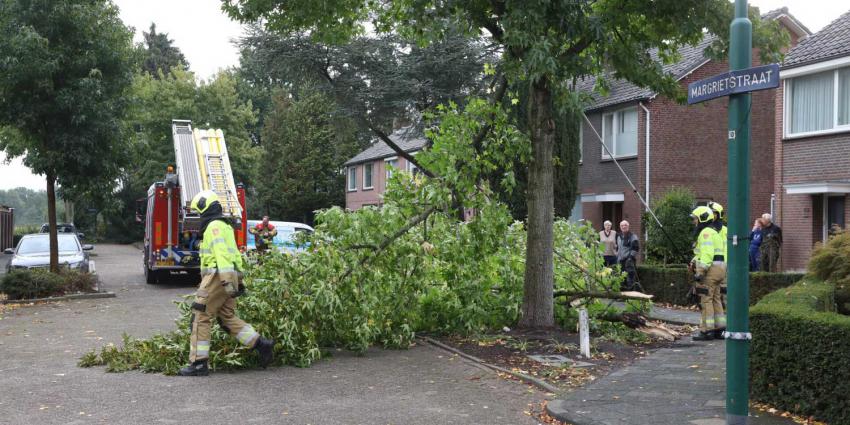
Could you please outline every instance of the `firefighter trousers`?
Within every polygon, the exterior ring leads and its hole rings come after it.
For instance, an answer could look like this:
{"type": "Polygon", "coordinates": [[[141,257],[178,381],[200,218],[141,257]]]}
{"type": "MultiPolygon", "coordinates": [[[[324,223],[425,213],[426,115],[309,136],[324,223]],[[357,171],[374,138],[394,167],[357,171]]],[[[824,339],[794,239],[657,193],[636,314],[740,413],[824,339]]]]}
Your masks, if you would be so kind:
{"type": "Polygon", "coordinates": [[[196,292],[195,300],[192,305],[192,330],[190,342],[190,362],[207,359],[209,355],[211,330],[211,322],[213,318],[217,318],[221,327],[242,344],[250,347],[254,346],[259,337],[258,333],[248,324],[235,315],[236,300],[229,296],[217,274],[204,274],[199,288],[196,292]]]}
{"type": "Polygon", "coordinates": [[[721,291],[721,287],[725,281],[726,272],[725,265],[714,264],[710,267],[707,272],[701,285],[698,285],[697,290],[700,296],[701,314],[700,331],[705,332],[726,328],[726,318],[722,301],[721,291]]]}

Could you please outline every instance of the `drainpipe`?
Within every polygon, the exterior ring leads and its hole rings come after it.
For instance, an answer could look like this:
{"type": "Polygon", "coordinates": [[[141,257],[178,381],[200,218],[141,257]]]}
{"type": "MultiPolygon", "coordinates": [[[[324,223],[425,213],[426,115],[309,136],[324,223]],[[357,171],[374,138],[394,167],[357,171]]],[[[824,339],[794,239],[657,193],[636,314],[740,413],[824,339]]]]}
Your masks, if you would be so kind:
{"type": "MultiPolygon", "coordinates": [[[[650,195],[650,112],[644,105],[642,101],[638,104],[645,112],[645,189],[646,210],[649,211],[650,195]]],[[[648,232],[644,231],[645,240],[648,240],[648,232]]]]}

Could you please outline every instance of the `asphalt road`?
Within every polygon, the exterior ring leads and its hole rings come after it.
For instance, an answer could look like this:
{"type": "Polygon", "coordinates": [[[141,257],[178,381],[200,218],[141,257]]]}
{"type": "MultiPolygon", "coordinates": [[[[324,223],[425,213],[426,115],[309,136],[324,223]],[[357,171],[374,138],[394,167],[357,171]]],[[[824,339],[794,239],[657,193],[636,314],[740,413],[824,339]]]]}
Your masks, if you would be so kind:
{"type": "Polygon", "coordinates": [[[131,246],[98,245],[94,252],[103,288],[117,293],[117,298],[75,301],[23,307],[6,312],[0,319],[0,424],[42,424],[119,423],[123,424],[188,423],[387,424],[533,424],[537,422],[523,413],[529,403],[541,401],[545,395],[524,385],[498,378],[493,372],[429,346],[419,346],[403,351],[371,350],[361,357],[341,352],[308,368],[285,367],[232,373],[214,373],[208,378],[184,378],[134,372],[115,374],[105,372],[103,368],[77,368],[77,359],[89,349],[111,343],[120,344],[122,332],[141,337],[172,329],[178,313],[171,301],[194,291],[194,281],[165,285],[145,285],[141,267],[141,253],[131,246]]]}

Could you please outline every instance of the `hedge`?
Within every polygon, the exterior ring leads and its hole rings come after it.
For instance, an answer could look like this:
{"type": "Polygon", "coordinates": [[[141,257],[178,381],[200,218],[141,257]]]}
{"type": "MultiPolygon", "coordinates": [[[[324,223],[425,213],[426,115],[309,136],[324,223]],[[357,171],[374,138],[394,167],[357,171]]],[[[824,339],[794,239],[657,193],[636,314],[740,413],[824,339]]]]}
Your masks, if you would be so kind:
{"type": "Polygon", "coordinates": [[[27,270],[13,270],[0,277],[0,293],[5,293],[9,300],[21,300],[39,298],[81,292],[95,292],[97,284],[97,276],[89,273],[84,273],[74,270],[62,270],[57,274],[51,273],[46,269],[29,269],[27,270]]]}
{"type": "MultiPolygon", "coordinates": [[[[688,305],[687,296],[691,283],[691,278],[686,265],[668,265],[663,267],[647,265],[637,266],[638,278],[646,293],[654,296],[653,301],[678,305],[688,305]]],[[[783,273],[751,272],[750,277],[750,305],[754,305],[764,296],[778,289],[787,287],[801,280],[805,275],[801,273],[783,273]]]]}
{"type": "Polygon", "coordinates": [[[753,338],[750,354],[752,399],[836,425],[850,424],[850,404],[846,399],[850,391],[850,317],[834,312],[834,285],[813,279],[807,279],[793,286],[771,293],[750,310],[750,319],[753,338]]]}

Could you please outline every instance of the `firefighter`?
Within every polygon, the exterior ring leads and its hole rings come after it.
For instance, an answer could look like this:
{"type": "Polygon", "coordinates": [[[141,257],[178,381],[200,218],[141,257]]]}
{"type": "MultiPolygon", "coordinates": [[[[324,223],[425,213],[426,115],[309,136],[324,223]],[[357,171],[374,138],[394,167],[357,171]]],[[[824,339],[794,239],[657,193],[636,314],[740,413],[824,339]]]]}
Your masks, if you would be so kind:
{"type": "Polygon", "coordinates": [[[720,336],[726,325],[726,319],[721,301],[720,288],[726,273],[726,269],[724,248],[719,233],[713,228],[714,214],[710,207],[700,206],[693,210],[691,214],[695,227],[694,232],[696,240],[694,247],[694,257],[691,263],[702,312],[699,333],[694,335],[693,340],[698,341],[711,340],[720,336]]]}
{"type": "Polygon", "coordinates": [[[209,372],[208,364],[211,330],[211,319],[217,318],[222,328],[244,345],[251,347],[258,352],[261,366],[265,368],[273,361],[273,341],[260,336],[251,325],[246,323],[236,316],[235,311],[236,304],[235,299],[245,291],[241,281],[241,274],[243,267],[243,259],[237,247],[233,229],[223,216],[221,205],[215,192],[207,190],[195,195],[190,207],[201,214],[200,245],[201,269],[202,280],[192,304],[192,320],[190,346],[190,364],[179,371],[180,376],[206,376],[209,372]]]}
{"type": "MultiPolygon", "coordinates": [[[[710,201],[707,206],[713,211],[714,215],[713,227],[719,234],[722,244],[724,260],[728,258],[728,251],[727,228],[724,222],[725,221],[724,210],[721,204],[716,202],[710,201]]],[[[721,297],[724,308],[727,306],[727,279],[725,273],[721,287],[721,297]]]]}
{"type": "Polygon", "coordinates": [[[263,221],[250,229],[250,233],[255,236],[255,245],[258,253],[264,253],[273,242],[274,238],[278,233],[274,225],[269,222],[269,216],[263,216],[262,220],[263,221]]]}

